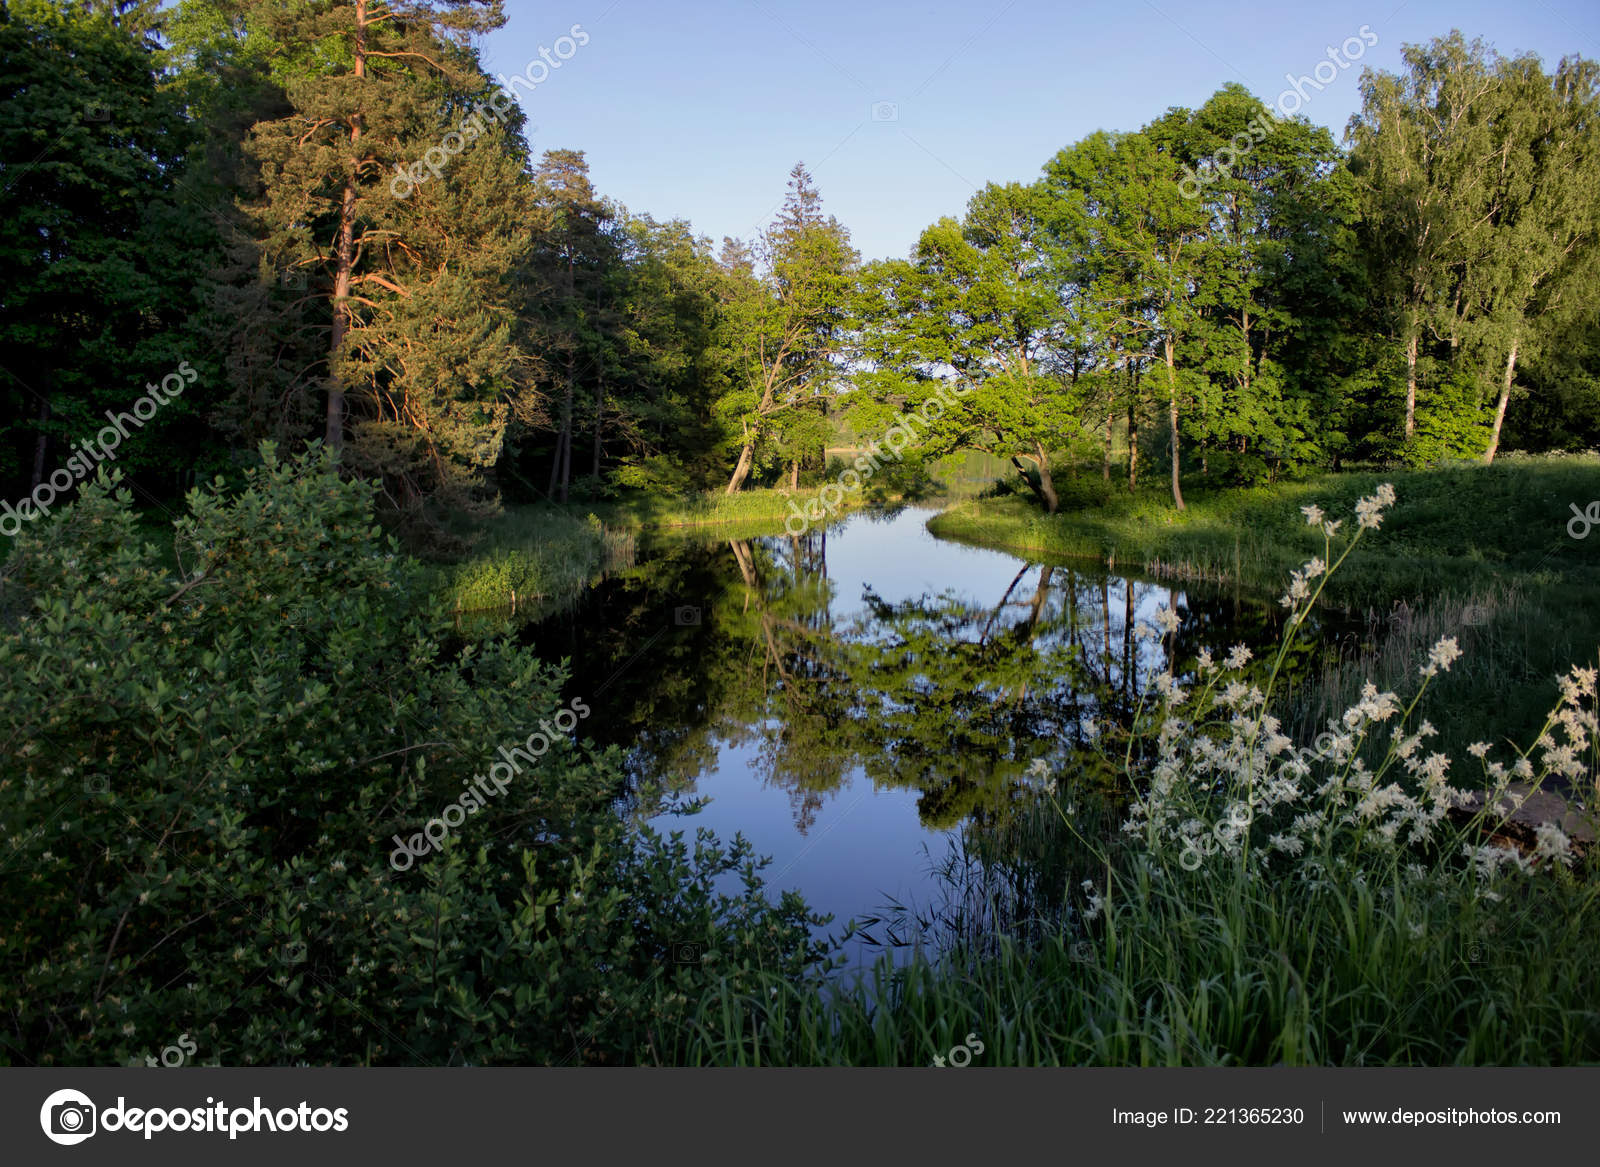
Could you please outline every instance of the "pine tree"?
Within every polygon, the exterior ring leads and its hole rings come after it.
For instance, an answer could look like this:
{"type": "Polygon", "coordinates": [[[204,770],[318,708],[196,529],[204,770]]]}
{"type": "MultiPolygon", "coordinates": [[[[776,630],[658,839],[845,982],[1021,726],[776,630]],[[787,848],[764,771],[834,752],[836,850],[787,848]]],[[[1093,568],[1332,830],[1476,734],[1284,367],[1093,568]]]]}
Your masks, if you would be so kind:
{"type": "Polygon", "coordinates": [[[282,92],[286,112],[254,123],[247,152],[259,168],[259,194],[245,203],[259,260],[253,296],[258,315],[240,317],[240,327],[278,341],[273,361],[290,386],[279,398],[301,397],[320,385],[324,398],[322,435],[356,471],[378,477],[390,506],[410,518],[424,518],[428,501],[475,511],[486,471],[497,463],[510,417],[538,413],[529,355],[518,322],[526,292],[516,275],[531,246],[533,211],[519,111],[508,92],[490,85],[468,40],[504,23],[499,3],[347,0],[306,7],[252,0],[243,12],[243,27],[271,45],[267,68],[282,92]]]}

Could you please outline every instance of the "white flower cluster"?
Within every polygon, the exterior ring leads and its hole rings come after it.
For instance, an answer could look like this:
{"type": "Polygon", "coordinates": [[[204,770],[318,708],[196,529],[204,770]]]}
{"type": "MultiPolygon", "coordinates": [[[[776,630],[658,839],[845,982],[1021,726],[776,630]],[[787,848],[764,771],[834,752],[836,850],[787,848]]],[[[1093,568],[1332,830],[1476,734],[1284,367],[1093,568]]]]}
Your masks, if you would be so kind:
{"type": "MultiPolygon", "coordinates": [[[[1147,786],[1136,800],[1123,830],[1142,838],[1151,852],[1172,855],[1187,870],[1196,870],[1212,855],[1244,860],[1256,871],[1323,882],[1336,867],[1355,877],[1404,861],[1407,848],[1438,856],[1451,851],[1449,812],[1469,799],[1448,781],[1450,758],[1423,745],[1437,732],[1425,718],[1413,731],[1407,724],[1421,692],[1408,708],[1396,694],[1366,683],[1357,703],[1329,723],[1315,755],[1296,750],[1268,709],[1270,693],[1240,674],[1251,658],[1249,650],[1239,645],[1220,666],[1208,650],[1199,654],[1195,693],[1189,693],[1170,670],[1154,680],[1162,715],[1147,786]]],[[[1543,769],[1539,773],[1525,755],[1509,766],[1489,759],[1490,745],[1476,742],[1467,751],[1482,764],[1486,787],[1482,827],[1507,799],[1514,779],[1538,786],[1548,775],[1589,782],[1585,752],[1600,730],[1584,700],[1596,694],[1596,669],[1576,668],[1560,682],[1561,700],[1536,743],[1543,769]]],[[[1531,855],[1493,844],[1463,843],[1461,854],[1484,878],[1511,867],[1525,871],[1572,862],[1571,842],[1557,825],[1538,826],[1531,855]]],[[[1332,571],[1320,556],[1295,573],[1284,603],[1295,611],[1288,636],[1314,600],[1307,583],[1332,571]]],[[[1379,524],[1395,492],[1386,484],[1357,504],[1358,530],[1350,545],[1379,524]]],[[[1425,685],[1463,655],[1454,637],[1435,642],[1420,670],[1425,685]]],[[[1332,533],[1319,507],[1303,507],[1308,522],[1332,533]]],[[[1174,618],[1164,608],[1156,617],[1163,628],[1174,618]]]]}

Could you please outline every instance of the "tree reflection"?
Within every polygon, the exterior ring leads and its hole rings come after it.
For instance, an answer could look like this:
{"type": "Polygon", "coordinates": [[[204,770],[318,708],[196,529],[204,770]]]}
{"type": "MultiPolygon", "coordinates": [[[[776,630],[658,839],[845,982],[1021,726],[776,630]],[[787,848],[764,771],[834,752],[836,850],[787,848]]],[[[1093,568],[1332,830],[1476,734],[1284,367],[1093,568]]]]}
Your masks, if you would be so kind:
{"type": "MultiPolygon", "coordinates": [[[[878,787],[914,790],[922,824],[933,830],[961,829],[969,844],[991,853],[1016,849],[1016,824],[1036,811],[1046,773],[1083,790],[1116,790],[1122,780],[1106,746],[1127,731],[1153,676],[1171,666],[1180,677],[1193,669],[1199,649],[1242,641],[1260,650],[1277,639],[1279,620],[1270,606],[1062,564],[1022,563],[1005,588],[989,598],[946,591],[890,601],[867,586],[859,597],[841,597],[829,574],[827,534],[819,530],[805,535],[679,544],[644,555],[634,568],[601,585],[572,619],[548,622],[532,634],[543,651],[572,659],[575,691],[604,682],[609,687],[594,732],[625,749],[635,778],[688,790],[731,747],[743,747],[757,779],[787,793],[797,830],[807,833],[828,801],[861,775],[878,787]],[[1137,633],[1160,605],[1172,605],[1182,618],[1177,630],[1157,641],[1137,633]],[[677,628],[672,613],[686,602],[701,606],[700,624],[677,628]],[[622,668],[652,634],[647,662],[622,668]]],[[[1310,668],[1320,644],[1313,628],[1291,659],[1291,668],[1310,668]]]]}

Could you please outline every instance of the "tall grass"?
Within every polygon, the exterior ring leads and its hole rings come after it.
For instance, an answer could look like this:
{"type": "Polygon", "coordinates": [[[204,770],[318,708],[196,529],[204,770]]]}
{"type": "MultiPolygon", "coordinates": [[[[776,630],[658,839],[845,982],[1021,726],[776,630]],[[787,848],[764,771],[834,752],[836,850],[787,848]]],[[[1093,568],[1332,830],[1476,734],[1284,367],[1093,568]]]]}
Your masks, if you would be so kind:
{"type": "Polygon", "coordinates": [[[986,1044],[974,1065],[1563,1065],[1600,1059],[1600,1011],[1595,1006],[1593,970],[1600,954],[1593,868],[1587,881],[1565,878],[1530,887],[1514,903],[1488,904],[1460,883],[1339,884],[1316,892],[1231,872],[1203,877],[1145,865],[1128,869],[1098,928],[1082,937],[1063,929],[1034,944],[999,935],[980,957],[961,949],[896,968],[887,958],[842,990],[775,977],[756,993],[711,992],[673,1055],[688,1064],[927,1066],[971,1031],[986,1044]]]}

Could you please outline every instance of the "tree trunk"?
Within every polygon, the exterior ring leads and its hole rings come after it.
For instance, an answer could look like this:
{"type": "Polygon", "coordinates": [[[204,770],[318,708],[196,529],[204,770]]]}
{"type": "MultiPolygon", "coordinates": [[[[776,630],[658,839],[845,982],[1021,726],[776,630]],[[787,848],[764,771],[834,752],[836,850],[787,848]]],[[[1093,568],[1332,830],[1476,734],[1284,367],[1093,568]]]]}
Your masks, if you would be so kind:
{"type": "Polygon", "coordinates": [[[1164,351],[1169,387],[1169,415],[1171,450],[1171,487],[1175,506],[1178,511],[1185,510],[1180,484],[1180,457],[1178,393],[1175,374],[1173,338],[1169,335],[1165,340],[1164,351]]]}
{"type": "Polygon", "coordinates": [[[557,443],[553,452],[551,468],[546,493],[547,498],[554,500],[559,479],[561,460],[562,445],[564,437],[564,428],[557,428],[557,443]]]}
{"type": "Polygon", "coordinates": [[[1128,409],[1128,440],[1129,444],[1128,461],[1128,488],[1130,493],[1136,491],[1137,479],[1138,437],[1137,414],[1137,399],[1130,398],[1128,409]]]}
{"type": "Polygon", "coordinates": [[[556,501],[565,504],[568,500],[568,488],[570,480],[571,452],[573,433],[573,408],[574,400],[573,367],[574,359],[569,354],[566,385],[561,412],[561,423],[553,458],[549,488],[547,494],[556,501]]]}
{"type": "Polygon", "coordinates": [[[344,392],[340,381],[339,360],[349,328],[348,315],[354,248],[355,193],[353,181],[345,186],[341,200],[340,223],[335,257],[336,263],[333,297],[333,311],[329,351],[328,392],[325,421],[325,444],[336,451],[343,446],[344,392]]]}
{"type": "Polygon", "coordinates": [[[1029,467],[1016,455],[1011,455],[1012,466],[1017,470],[1036,498],[1040,503],[1048,508],[1049,502],[1040,485],[1035,481],[1034,476],[1029,473],[1029,467]]]}
{"type": "Polygon", "coordinates": [[[1047,513],[1055,514],[1059,505],[1058,495],[1054,488],[1048,461],[1048,454],[1042,442],[1036,439],[1035,444],[1035,455],[1037,459],[1040,482],[1040,492],[1046,504],[1047,513]]]}
{"type": "Polygon", "coordinates": [[[39,432],[36,440],[30,487],[30,491],[36,489],[43,482],[49,441],[48,435],[44,427],[51,415],[51,409],[47,400],[41,400],[39,408],[39,432]]]}
{"type": "Polygon", "coordinates": [[[598,484],[601,471],[603,416],[603,379],[597,379],[595,391],[595,414],[592,465],[592,476],[598,484]]]}
{"type": "Polygon", "coordinates": [[[741,451],[740,456],[725,492],[728,496],[738,492],[748,475],[753,461],[754,441],[746,441],[741,451]]]}
{"type": "Polygon", "coordinates": [[[1416,372],[1418,345],[1418,328],[1417,313],[1413,311],[1406,352],[1407,362],[1407,387],[1404,429],[1405,438],[1409,441],[1414,436],[1417,380],[1416,372]]]}
{"type": "MultiPolygon", "coordinates": [[[[338,365],[351,322],[349,299],[354,261],[354,233],[356,214],[356,186],[361,166],[360,145],[363,129],[363,116],[358,110],[350,116],[350,152],[346,184],[341,195],[338,236],[335,253],[332,324],[329,349],[328,394],[325,422],[325,445],[334,450],[342,449],[344,438],[345,393],[339,379],[338,365]]],[[[358,80],[366,77],[366,53],[365,34],[368,21],[368,0],[356,0],[354,18],[353,74],[358,80]]]]}
{"type": "Polygon", "coordinates": [[[574,422],[571,406],[571,393],[569,388],[568,398],[569,404],[565,426],[562,452],[561,473],[558,494],[558,501],[563,504],[568,503],[571,474],[574,422]]]}
{"type": "Polygon", "coordinates": [[[791,492],[797,491],[800,467],[800,463],[798,457],[790,462],[789,487],[791,492]]]}
{"type": "Polygon", "coordinates": [[[1111,479],[1111,472],[1114,414],[1114,408],[1108,407],[1105,430],[1105,440],[1102,470],[1103,480],[1109,483],[1111,479]]]}
{"type": "Polygon", "coordinates": [[[1491,438],[1484,457],[1485,464],[1492,464],[1497,452],[1514,376],[1515,365],[1520,337],[1514,335],[1508,355],[1501,392],[1498,400],[1491,438]]]}

